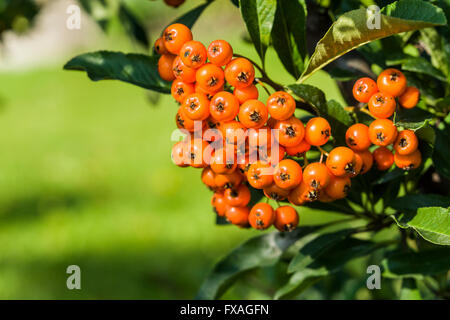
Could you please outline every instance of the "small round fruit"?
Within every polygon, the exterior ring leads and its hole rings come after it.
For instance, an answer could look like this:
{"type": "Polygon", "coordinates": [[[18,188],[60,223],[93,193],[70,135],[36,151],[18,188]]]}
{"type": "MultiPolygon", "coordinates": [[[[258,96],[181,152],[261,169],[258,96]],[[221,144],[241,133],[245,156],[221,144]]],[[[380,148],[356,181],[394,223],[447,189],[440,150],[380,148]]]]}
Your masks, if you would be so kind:
{"type": "Polygon", "coordinates": [[[343,177],[330,176],[330,181],[328,185],[324,190],[326,194],[330,197],[335,200],[345,198],[350,190],[351,186],[351,182],[350,178],[345,176],[343,177]]]}
{"type": "Polygon", "coordinates": [[[248,100],[243,103],[240,107],[238,115],[240,122],[247,128],[259,128],[263,126],[267,121],[268,117],[268,113],[267,108],[263,103],[258,100],[248,100]]]}
{"type": "Polygon", "coordinates": [[[216,173],[221,174],[230,174],[237,168],[237,164],[236,157],[234,150],[234,145],[227,144],[224,148],[219,149],[215,150],[215,151],[211,159],[210,165],[212,170],[216,173]]]}
{"type": "Polygon", "coordinates": [[[347,129],[345,137],[346,137],[346,143],[352,150],[356,151],[360,151],[367,150],[371,145],[369,138],[369,127],[361,123],[358,123],[351,126],[347,129]]]}
{"type": "Polygon", "coordinates": [[[317,200],[320,192],[316,189],[312,188],[303,181],[298,185],[298,186],[291,190],[291,191],[288,197],[288,200],[291,204],[296,205],[302,205],[306,202],[311,202],[317,200]]]}
{"type": "Polygon", "coordinates": [[[215,192],[212,197],[211,202],[212,207],[213,205],[214,210],[218,216],[223,217],[224,217],[228,206],[225,200],[223,193],[219,192],[215,192]]]}
{"type": "Polygon", "coordinates": [[[289,94],[283,91],[278,91],[269,96],[266,104],[267,104],[268,111],[271,117],[278,120],[286,120],[293,116],[296,108],[296,104],[294,98],[289,94]]]}
{"type": "Polygon", "coordinates": [[[361,157],[359,153],[355,152],[354,153],[355,157],[354,168],[354,172],[349,174],[349,177],[352,178],[356,177],[357,175],[361,174],[362,170],[363,170],[364,162],[363,158],[361,157]]]}
{"type": "Polygon", "coordinates": [[[355,160],[354,151],[346,147],[337,147],[330,151],[326,161],[326,165],[333,175],[338,177],[345,176],[351,174],[355,172],[355,160]]]}
{"type": "Polygon", "coordinates": [[[363,162],[362,168],[361,169],[360,174],[363,174],[367,172],[372,168],[373,162],[373,157],[372,153],[368,150],[363,150],[365,151],[355,151],[355,154],[357,154],[362,158],[363,162]]]}
{"type": "Polygon", "coordinates": [[[228,221],[233,224],[242,227],[244,227],[248,225],[249,212],[249,208],[245,206],[246,207],[231,207],[229,206],[226,211],[225,215],[228,221]]]}
{"type": "Polygon", "coordinates": [[[243,88],[253,84],[255,76],[255,70],[252,63],[248,60],[244,58],[235,58],[225,66],[225,78],[228,83],[232,86],[238,88],[243,88]]]}
{"type": "Polygon", "coordinates": [[[373,158],[379,170],[382,171],[388,170],[393,164],[394,162],[394,156],[393,154],[388,148],[384,147],[379,147],[373,151],[373,158]]]}
{"type": "Polygon", "coordinates": [[[229,63],[231,60],[233,56],[233,50],[231,46],[227,41],[223,40],[214,40],[216,41],[212,41],[208,47],[207,52],[207,56],[210,62],[218,66],[223,66],[229,63]]]}
{"type": "Polygon", "coordinates": [[[186,83],[194,83],[196,79],[196,70],[192,68],[185,66],[180,57],[178,56],[177,55],[173,62],[172,69],[172,71],[176,79],[180,80],[186,83]]]}
{"type": "Polygon", "coordinates": [[[239,122],[234,120],[230,120],[232,121],[222,123],[222,124],[220,128],[222,135],[225,140],[226,143],[231,144],[240,145],[244,143],[246,138],[246,128],[239,122]]]}
{"type": "Polygon", "coordinates": [[[177,102],[182,103],[188,95],[192,94],[195,92],[195,88],[193,84],[191,83],[186,83],[180,80],[175,79],[172,83],[171,89],[171,93],[177,102]]]}
{"type": "Polygon", "coordinates": [[[159,38],[155,41],[154,45],[154,49],[157,54],[162,55],[168,53],[168,52],[164,45],[164,42],[163,38],[159,38]]]}
{"type": "Polygon", "coordinates": [[[258,161],[252,164],[251,164],[248,170],[247,175],[247,179],[249,184],[253,187],[257,189],[262,189],[272,184],[273,180],[273,170],[270,164],[262,161],[258,161]]]}
{"type": "Polygon", "coordinates": [[[186,151],[185,156],[188,160],[190,165],[195,168],[202,168],[206,167],[209,162],[210,164],[210,159],[211,155],[206,152],[209,147],[209,143],[200,138],[195,138],[190,140],[186,151]]]}
{"type": "Polygon", "coordinates": [[[224,197],[228,205],[240,207],[247,206],[250,201],[251,197],[250,191],[248,187],[242,184],[236,188],[234,188],[226,189],[224,193],[224,197]]]}
{"type": "Polygon", "coordinates": [[[205,95],[200,93],[194,93],[187,96],[184,101],[182,105],[182,111],[186,116],[192,120],[206,120],[210,114],[209,101],[205,95]]]}
{"type": "Polygon", "coordinates": [[[210,104],[210,113],[213,118],[218,121],[230,121],[234,119],[239,112],[239,103],[234,95],[226,91],[221,91],[216,94],[212,97],[210,104]]]}
{"type": "Polygon", "coordinates": [[[222,89],[224,84],[224,74],[223,70],[219,67],[211,63],[207,63],[198,69],[196,73],[196,81],[198,85],[205,90],[209,92],[216,92],[222,89]]]}
{"type": "Polygon", "coordinates": [[[216,174],[215,179],[215,183],[218,188],[222,188],[226,189],[230,188],[234,188],[240,185],[243,180],[243,176],[237,171],[236,170],[229,174],[216,174]]]}
{"type": "Polygon", "coordinates": [[[178,142],[172,147],[171,158],[174,164],[180,167],[184,167],[188,166],[188,162],[186,158],[186,145],[183,141],[179,141],[181,142],[178,142]]]}
{"type": "Polygon", "coordinates": [[[172,71],[172,67],[175,56],[170,54],[162,54],[158,61],[158,72],[162,80],[171,81],[175,79],[175,77],[172,71]]]}
{"type": "Polygon", "coordinates": [[[398,99],[399,102],[402,107],[408,109],[414,108],[417,104],[419,100],[420,96],[420,92],[416,87],[410,86],[408,87],[407,87],[405,91],[398,99]]]}
{"type": "Polygon", "coordinates": [[[396,153],[396,154],[403,155],[407,155],[412,153],[417,150],[419,142],[417,137],[414,132],[415,131],[409,130],[404,130],[400,132],[399,132],[393,146],[396,153]]]}
{"type": "Polygon", "coordinates": [[[276,185],[281,188],[288,190],[294,188],[300,184],[302,180],[302,169],[300,165],[295,161],[290,159],[286,159],[279,162],[276,166],[274,172],[273,178],[276,185]]]}
{"type": "Polygon", "coordinates": [[[275,218],[274,225],[279,231],[284,232],[289,232],[295,229],[298,225],[299,221],[299,217],[297,211],[292,207],[288,205],[284,205],[286,206],[281,206],[276,209],[275,212],[275,218]]]}
{"type": "Polygon", "coordinates": [[[330,179],[330,175],[327,167],[325,164],[318,162],[308,164],[303,171],[303,180],[306,184],[315,189],[320,189],[325,188],[328,184],[330,179]]]}
{"type": "Polygon", "coordinates": [[[402,95],[406,89],[407,85],[407,81],[406,78],[402,72],[398,70],[393,68],[389,68],[380,73],[377,79],[377,84],[379,91],[385,93],[394,97],[398,97],[402,95]]]}
{"type": "Polygon", "coordinates": [[[169,6],[176,8],[185,2],[185,0],[164,0],[165,3],[169,6]]]}
{"type": "Polygon", "coordinates": [[[271,185],[264,188],[263,187],[263,191],[266,197],[267,197],[274,200],[279,201],[285,200],[289,194],[289,190],[286,190],[279,187],[274,183],[271,184],[271,185]]]}
{"type": "Polygon", "coordinates": [[[234,95],[238,100],[240,104],[243,104],[245,101],[250,100],[258,99],[259,94],[258,90],[256,86],[253,84],[243,88],[235,88],[233,92],[234,95]]]}
{"type": "Polygon", "coordinates": [[[276,133],[274,138],[277,138],[280,145],[287,147],[292,147],[298,145],[303,139],[305,135],[305,128],[302,122],[294,116],[286,120],[278,120],[275,124],[273,129],[278,130],[278,139],[276,133]]]}
{"type": "Polygon", "coordinates": [[[388,118],[394,114],[396,107],[396,102],[394,97],[389,95],[382,92],[378,92],[371,97],[368,104],[369,110],[374,117],[383,119],[388,118]]]}
{"type": "Polygon", "coordinates": [[[193,39],[192,33],[190,29],[186,26],[180,23],[176,23],[169,26],[165,29],[163,33],[164,45],[169,52],[173,54],[178,55],[183,44],[193,39]]]}
{"type": "Polygon", "coordinates": [[[315,146],[321,146],[328,142],[329,138],[331,134],[331,129],[330,125],[327,120],[321,117],[315,117],[310,119],[307,124],[305,130],[305,141],[309,144],[315,146]]]}
{"type": "Polygon", "coordinates": [[[184,43],[180,51],[180,56],[184,64],[188,67],[196,69],[202,66],[206,62],[207,56],[206,48],[204,46],[201,42],[192,40],[184,43]]]}
{"type": "Polygon", "coordinates": [[[304,156],[305,152],[309,151],[311,147],[311,145],[306,142],[304,138],[300,143],[294,146],[290,147],[286,147],[286,153],[291,156],[297,157],[301,157],[304,156]]]}
{"type": "Polygon", "coordinates": [[[397,128],[391,120],[387,119],[377,119],[372,122],[369,127],[369,138],[372,143],[379,146],[386,146],[390,144],[394,143],[397,135],[397,128]]]}
{"type": "Polygon", "coordinates": [[[353,87],[353,95],[356,100],[363,103],[367,103],[371,97],[373,95],[378,92],[378,88],[376,82],[370,78],[366,77],[363,77],[356,81],[353,87]]]}
{"type": "Polygon", "coordinates": [[[422,161],[422,158],[421,153],[417,148],[417,150],[410,154],[406,155],[400,155],[396,153],[394,156],[394,161],[397,167],[407,171],[410,170],[415,169],[419,167],[422,161]]]}
{"type": "Polygon", "coordinates": [[[273,224],[275,220],[275,213],[270,205],[266,203],[259,203],[254,205],[250,211],[249,218],[249,222],[251,226],[255,229],[259,229],[261,230],[269,228],[273,224]]]}
{"type": "Polygon", "coordinates": [[[210,167],[205,167],[207,168],[204,168],[201,175],[201,179],[204,184],[211,189],[213,189],[216,187],[214,179],[215,179],[215,174],[210,167]]]}

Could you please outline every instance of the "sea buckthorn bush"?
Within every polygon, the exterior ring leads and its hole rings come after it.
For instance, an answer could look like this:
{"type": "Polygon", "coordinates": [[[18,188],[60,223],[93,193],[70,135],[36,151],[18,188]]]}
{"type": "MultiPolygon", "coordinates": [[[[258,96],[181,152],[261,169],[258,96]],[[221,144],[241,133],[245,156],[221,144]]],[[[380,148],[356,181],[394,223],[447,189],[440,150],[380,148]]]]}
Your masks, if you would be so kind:
{"type": "MultiPolygon", "coordinates": [[[[346,1],[269,1],[241,0],[232,2],[239,9],[258,57],[240,55],[228,39],[217,39],[209,43],[202,42],[192,30],[193,23],[213,1],[208,1],[161,28],[158,39],[148,44],[150,55],[102,51],[79,55],[64,65],[67,70],[85,70],[92,80],[116,79],[173,97],[173,108],[167,108],[174,118],[172,125],[182,139],[173,142],[172,150],[158,151],[170,153],[174,166],[196,169],[205,187],[211,190],[211,202],[205,204],[205,212],[212,211],[219,225],[234,225],[243,230],[254,229],[262,232],[235,249],[217,264],[201,286],[197,297],[201,299],[219,298],[232,283],[249,276],[247,271],[269,268],[276,277],[254,272],[259,281],[270,283],[272,298],[301,297],[302,292],[312,287],[324,298],[344,298],[338,289],[326,289],[324,283],[350,283],[352,276],[347,266],[356,264],[361,279],[355,287],[355,298],[448,298],[450,259],[449,137],[450,75],[449,61],[450,33],[447,24],[450,7],[446,1],[398,0],[387,5],[375,16],[359,0],[345,6],[346,1]],[[327,99],[327,87],[309,85],[308,79],[320,69],[337,82],[346,105],[327,99]],[[294,78],[290,83],[278,83],[267,70],[266,51],[272,46],[286,72],[294,78]],[[368,292],[365,279],[368,265],[379,266],[387,293],[368,292]],[[319,224],[304,223],[304,211],[319,216],[329,211],[343,217],[319,224]],[[310,49],[306,38],[316,35],[318,40],[310,49]],[[328,30],[310,21],[325,20],[328,30]],[[140,72],[123,72],[129,65],[140,72]]],[[[178,6],[184,1],[164,1],[169,5],[178,6]]]]}

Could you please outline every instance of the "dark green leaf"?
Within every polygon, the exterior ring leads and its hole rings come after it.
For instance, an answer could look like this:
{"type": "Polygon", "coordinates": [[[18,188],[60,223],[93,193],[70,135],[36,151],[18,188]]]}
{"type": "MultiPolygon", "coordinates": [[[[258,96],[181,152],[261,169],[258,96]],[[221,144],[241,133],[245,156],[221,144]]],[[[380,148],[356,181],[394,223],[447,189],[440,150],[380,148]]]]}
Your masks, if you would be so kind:
{"type": "Polygon", "coordinates": [[[211,2],[209,1],[205,3],[198,6],[172,21],[170,24],[176,23],[180,23],[185,25],[190,28],[192,28],[193,27],[195,23],[203,12],[208,6],[211,2]]]}
{"type": "Polygon", "coordinates": [[[441,81],[446,82],[447,80],[446,76],[439,70],[432,66],[430,62],[424,58],[420,57],[411,57],[402,62],[402,70],[404,70],[412,72],[425,74],[429,76],[433,77],[441,81]]]}
{"type": "Polygon", "coordinates": [[[394,168],[393,170],[388,171],[388,172],[381,175],[378,179],[373,182],[372,183],[372,184],[377,185],[383,184],[399,178],[404,176],[407,172],[404,170],[398,168],[394,168]]]}
{"type": "Polygon", "coordinates": [[[306,54],[306,39],[305,35],[306,15],[306,5],[304,0],[292,0],[290,1],[278,1],[272,32],[272,44],[277,53],[279,58],[288,72],[296,79],[300,76],[304,69],[304,61],[306,54]]]}
{"type": "Polygon", "coordinates": [[[394,202],[391,205],[393,208],[403,213],[415,213],[418,208],[427,207],[442,207],[446,208],[450,206],[450,198],[443,196],[435,194],[410,194],[412,195],[407,195],[399,198],[394,202]]]}
{"type": "Polygon", "coordinates": [[[319,210],[337,212],[335,213],[340,213],[353,215],[355,213],[352,209],[348,204],[346,200],[337,200],[335,201],[326,203],[324,202],[315,201],[313,202],[305,203],[304,206],[315,209],[319,210]]]}
{"type": "Polygon", "coordinates": [[[428,53],[431,55],[431,62],[434,67],[442,71],[443,74],[449,76],[449,66],[447,58],[443,46],[443,40],[435,28],[425,28],[420,31],[421,37],[423,43],[427,48],[428,53]]]}
{"type": "Polygon", "coordinates": [[[396,126],[403,127],[407,129],[416,130],[426,125],[426,124],[433,116],[432,114],[422,109],[415,107],[417,108],[409,109],[400,108],[396,114],[395,118],[395,122],[396,126]]]}
{"type": "Polygon", "coordinates": [[[436,139],[434,151],[432,156],[433,162],[438,173],[450,180],[450,158],[449,154],[450,146],[450,135],[446,125],[443,130],[435,130],[436,134],[436,139]]]}
{"type": "Polygon", "coordinates": [[[215,266],[212,272],[206,279],[202,285],[197,295],[197,299],[215,299],[221,296],[237,277],[246,271],[265,266],[271,266],[277,262],[285,250],[300,238],[318,229],[318,227],[301,227],[289,233],[274,232],[254,237],[235,249],[215,266]]]}
{"type": "Polygon", "coordinates": [[[346,53],[369,42],[403,32],[429,27],[436,25],[446,25],[446,19],[442,9],[441,9],[429,3],[418,0],[401,0],[391,4],[385,8],[384,13],[380,17],[381,21],[380,28],[369,29],[367,25],[368,19],[366,8],[350,11],[343,14],[334,22],[323,38],[319,41],[306,69],[299,80],[299,84],[303,82],[312,74],[334,60],[346,53]]]}
{"type": "Polygon", "coordinates": [[[64,67],[65,70],[71,70],[86,71],[90,79],[94,81],[103,80],[118,80],[133,84],[144,88],[164,93],[170,93],[170,83],[161,79],[159,76],[157,68],[157,57],[152,57],[140,54],[126,54],[119,52],[99,51],[80,55],[70,60],[64,67]]]}
{"type": "Polygon", "coordinates": [[[240,0],[240,8],[243,19],[247,27],[248,31],[256,50],[259,55],[264,66],[264,59],[266,51],[270,43],[272,29],[274,21],[276,9],[276,0],[240,0]]]}
{"type": "Polygon", "coordinates": [[[128,33],[140,43],[148,48],[149,46],[149,40],[145,28],[132,13],[124,5],[120,5],[119,10],[119,17],[121,21],[128,33]]]}
{"type": "Polygon", "coordinates": [[[407,278],[402,280],[402,287],[400,293],[400,299],[403,300],[421,300],[422,298],[415,279],[407,278]]]}
{"type": "Polygon", "coordinates": [[[405,277],[412,277],[420,279],[425,275],[433,275],[446,272],[450,269],[450,248],[446,247],[439,247],[439,248],[417,252],[411,252],[395,251],[388,254],[382,262],[383,269],[383,275],[390,278],[405,277]]]}

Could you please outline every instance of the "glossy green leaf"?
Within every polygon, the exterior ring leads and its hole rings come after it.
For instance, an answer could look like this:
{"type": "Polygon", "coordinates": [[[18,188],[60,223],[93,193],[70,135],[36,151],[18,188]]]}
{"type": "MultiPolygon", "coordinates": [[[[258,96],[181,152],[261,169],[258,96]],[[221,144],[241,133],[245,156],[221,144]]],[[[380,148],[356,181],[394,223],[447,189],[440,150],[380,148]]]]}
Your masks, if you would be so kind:
{"type": "Polygon", "coordinates": [[[178,17],[173,21],[169,24],[178,23],[180,23],[185,25],[190,28],[192,28],[193,27],[195,23],[203,12],[208,6],[208,5],[212,2],[208,1],[207,2],[196,7],[182,15],[182,16],[178,17]]]}
{"type": "Polygon", "coordinates": [[[426,125],[428,121],[429,121],[433,118],[432,114],[422,109],[415,107],[417,108],[409,109],[400,108],[397,112],[395,118],[395,126],[402,127],[406,129],[416,130],[426,125]]]}
{"type": "Polygon", "coordinates": [[[265,54],[270,43],[272,29],[275,17],[276,7],[277,0],[239,0],[240,8],[243,19],[247,27],[248,31],[258,55],[259,55],[264,67],[264,60],[265,54]]]}
{"type": "Polygon", "coordinates": [[[344,54],[369,42],[403,32],[410,31],[433,26],[446,24],[446,19],[442,9],[424,1],[416,0],[400,0],[387,6],[380,15],[380,28],[369,29],[367,24],[368,20],[368,14],[365,8],[358,9],[344,13],[334,22],[323,38],[319,41],[306,69],[300,78],[298,82],[302,83],[315,72],[344,54]]]}
{"type": "Polygon", "coordinates": [[[410,194],[399,198],[391,204],[392,207],[402,213],[415,213],[418,208],[427,207],[442,207],[446,208],[450,207],[450,198],[443,196],[435,194],[410,194]]]}
{"type": "Polygon", "coordinates": [[[443,129],[439,130],[435,130],[436,134],[436,139],[435,146],[432,157],[437,172],[448,179],[450,179],[450,158],[449,154],[450,146],[450,134],[448,131],[448,124],[443,129]]]}
{"type": "Polygon", "coordinates": [[[399,168],[394,168],[394,169],[382,174],[381,175],[378,179],[373,182],[372,183],[372,184],[377,185],[383,184],[389,182],[390,182],[404,176],[407,172],[406,171],[399,168]]]}
{"type": "Polygon", "coordinates": [[[296,79],[300,76],[304,69],[304,62],[306,54],[306,4],[304,0],[293,0],[291,1],[278,1],[272,32],[272,44],[280,60],[288,72],[296,79]]]}
{"type": "Polygon", "coordinates": [[[317,227],[301,227],[289,233],[285,233],[275,232],[262,235],[252,238],[232,251],[229,255],[224,258],[216,265],[211,273],[206,279],[202,285],[197,295],[197,299],[215,299],[221,296],[237,277],[247,271],[260,267],[273,265],[277,262],[285,250],[300,238],[318,229],[317,227]]]}
{"type": "Polygon", "coordinates": [[[126,6],[122,4],[119,8],[119,18],[127,32],[135,39],[140,43],[146,47],[149,47],[150,43],[148,38],[146,29],[140,22],[137,18],[126,6]]]}
{"type": "Polygon", "coordinates": [[[424,58],[420,57],[412,57],[403,61],[402,66],[402,70],[418,73],[421,73],[432,77],[444,82],[448,81],[447,80],[446,76],[438,69],[433,66],[429,61],[424,58]]]}
{"type": "Polygon", "coordinates": [[[119,52],[99,51],[80,55],[70,60],[64,67],[65,70],[72,70],[85,71],[91,80],[95,81],[102,80],[118,80],[133,84],[144,88],[164,93],[170,93],[170,83],[161,79],[159,76],[157,68],[157,57],[152,57],[140,54],[126,54],[119,52]]]}
{"type": "Polygon", "coordinates": [[[426,275],[433,275],[446,272],[450,269],[450,248],[446,247],[438,247],[438,248],[416,252],[408,251],[407,252],[401,251],[395,251],[386,255],[382,262],[383,272],[383,276],[390,278],[400,278],[405,277],[421,279],[426,275]]]}
{"type": "Polygon", "coordinates": [[[426,28],[421,30],[420,29],[421,38],[422,42],[427,49],[431,56],[431,62],[433,66],[441,71],[445,75],[449,76],[449,63],[445,51],[443,47],[444,43],[443,40],[435,28],[426,28]]]}

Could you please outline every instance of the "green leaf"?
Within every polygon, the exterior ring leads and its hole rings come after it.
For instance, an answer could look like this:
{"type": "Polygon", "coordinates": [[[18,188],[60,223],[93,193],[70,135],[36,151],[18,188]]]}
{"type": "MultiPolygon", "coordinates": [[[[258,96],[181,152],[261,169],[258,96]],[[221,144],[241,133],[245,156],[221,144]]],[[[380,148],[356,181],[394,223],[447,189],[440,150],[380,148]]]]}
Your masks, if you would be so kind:
{"type": "Polygon", "coordinates": [[[313,234],[308,236],[310,241],[305,244],[294,257],[291,261],[288,268],[288,272],[291,273],[301,270],[311,263],[317,258],[323,254],[328,250],[343,240],[352,233],[353,229],[347,229],[323,234],[313,234]]]}
{"type": "Polygon", "coordinates": [[[144,88],[164,93],[170,93],[170,83],[161,79],[159,76],[157,68],[157,57],[152,57],[140,54],[126,54],[119,52],[99,51],[80,55],[70,60],[64,67],[65,70],[71,70],[86,71],[90,79],[94,81],[103,80],[118,80],[133,84],[144,88]]]}
{"type": "Polygon", "coordinates": [[[302,101],[310,105],[316,113],[322,115],[322,111],[325,111],[327,107],[326,104],[326,100],[324,92],[318,88],[311,85],[303,84],[292,84],[292,85],[285,86],[289,89],[287,90],[291,90],[294,95],[302,101]]]}
{"type": "Polygon", "coordinates": [[[439,70],[434,67],[429,61],[424,58],[420,57],[412,57],[407,59],[402,62],[402,70],[404,70],[417,73],[421,73],[435,78],[441,81],[446,82],[447,80],[446,76],[439,70]]]}
{"type": "Polygon", "coordinates": [[[427,51],[431,56],[431,62],[434,67],[441,70],[445,75],[449,76],[449,66],[445,52],[443,46],[443,40],[435,28],[425,28],[420,31],[422,42],[428,50],[427,51]]]}
{"type": "Polygon", "coordinates": [[[433,275],[446,272],[450,269],[450,248],[446,247],[438,247],[434,249],[415,252],[393,251],[386,255],[382,262],[383,270],[383,276],[390,278],[400,278],[405,277],[421,279],[426,275],[433,275]]]}
{"type": "Polygon", "coordinates": [[[422,109],[415,107],[417,108],[409,109],[399,108],[396,114],[395,119],[395,125],[401,127],[408,129],[416,130],[426,125],[428,121],[434,118],[432,114],[422,109]]]}
{"type": "Polygon", "coordinates": [[[243,19],[247,27],[248,31],[256,50],[260,57],[264,67],[264,59],[266,51],[270,43],[271,37],[271,33],[274,21],[276,9],[276,0],[240,0],[240,8],[243,19]]]}
{"type": "Polygon", "coordinates": [[[304,69],[304,60],[307,53],[306,48],[306,39],[305,35],[306,27],[306,4],[304,0],[293,0],[291,1],[278,1],[272,32],[272,44],[280,60],[288,72],[296,79],[300,76],[304,69]]]}
{"type": "Polygon", "coordinates": [[[422,300],[420,292],[417,286],[416,279],[407,278],[402,280],[402,287],[400,293],[400,300],[422,300]]]}
{"type": "Polygon", "coordinates": [[[378,185],[393,181],[394,180],[399,178],[402,177],[408,173],[404,170],[397,168],[392,169],[394,170],[388,171],[387,173],[380,175],[382,176],[373,182],[371,183],[374,185],[378,185]]]}
{"type": "Polygon", "coordinates": [[[446,125],[443,130],[435,130],[436,134],[436,139],[435,146],[432,157],[437,172],[448,179],[450,179],[450,158],[449,154],[450,146],[450,135],[446,125]]]}
{"type": "Polygon", "coordinates": [[[368,255],[368,254],[381,247],[374,242],[352,238],[347,238],[327,250],[305,268],[294,273],[287,284],[279,289],[275,294],[276,299],[291,297],[297,294],[325,276],[336,272],[340,270],[351,260],[368,255]]]}
{"type": "Polygon", "coordinates": [[[393,208],[403,213],[415,213],[418,208],[427,207],[442,207],[446,208],[450,206],[450,198],[443,196],[435,194],[411,194],[396,199],[396,201],[391,204],[393,208]]]}
{"type": "Polygon", "coordinates": [[[448,208],[436,207],[421,207],[423,208],[418,208],[417,213],[403,213],[397,216],[396,215],[396,223],[405,228],[411,227],[425,239],[435,244],[442,245],[450,245],[450,211],[448,208]]]}
{"type": "Polygon", "coordinates": [[[278,261],[285,250],[300,238],[318,229],[318,227],[301,227],[289,233],[283,233],[277,232],[269,233],[252,238],[232,251],[229,255],[222,259],[214,268],[210,275],[206,278],[197,295],[196,299],[215,299],[221,296],[237,277],[247,271],[260,267],[273,265],[278,261]]]}
{"type": "Polygon", "coordinates": [[[177,18],[168,25],[175,23],[180,23],[185,25],[190,28],[192,28],[193,27],[195,23],[203,12],[208,6],[211,2],[212,1],[209,1],[196,7],[181,16],[177,18]]]}
{"type": "Polygon", "coordinates": [[[367,25],[368,19],[367,9],[363,8],[347,12],[341,15],[333,24],[322,39],[319,41],[306,69],[298,81],[300,84],[315,72],[344,54],[369,42],[403,32],[439,25],[446,25],[446,19],[442,9],[424,1],[416,0],[400,0],[387,6],[384,11],[385,14],[380,14],[380,28],[369,29],[367,25]]]}
{"type": "Polygon", "coordinates": [[[120,5],[119,10],[119,18],[127,31],[131,36],[144,46],[148,48],[149,46],[149,41],[145,27],[141,24],[131,11],[127,9],[125,5],[120,5]]]}

